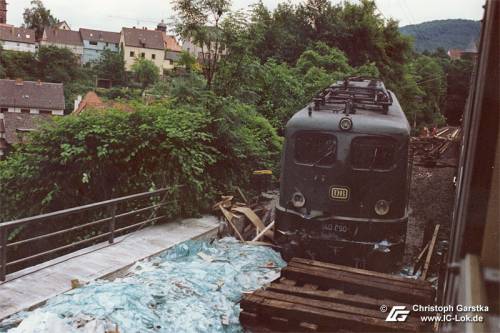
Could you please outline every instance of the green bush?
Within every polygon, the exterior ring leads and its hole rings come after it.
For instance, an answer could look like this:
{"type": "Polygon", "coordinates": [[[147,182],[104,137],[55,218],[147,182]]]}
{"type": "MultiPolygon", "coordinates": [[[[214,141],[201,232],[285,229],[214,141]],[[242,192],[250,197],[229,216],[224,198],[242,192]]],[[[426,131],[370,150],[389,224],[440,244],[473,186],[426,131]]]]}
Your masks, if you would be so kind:
{"type": "Polygon", "coordinates": [[[209,207],[219,194],[225,193],[232,184],[250,188],[249,176],[253,169],[274,168],[280,149],[280,142],[269,122],[249,107],[233,101],[214,98],[211,107],[178,105],[163,102],[149,106],[141,106],[137,112],[129,113],[112,110],[105,112],[90,112],[77,116],[69,115],[43,125],[40,130],[32,133],[27,144],[17,146],[12,154],[5,160],[0,162],[0,217],[2,221],[85,204],[165,186],[184,185],[182,189],[173,193],[171,199],[178,203],[169,207],[168,215],[173,216],[193,215],[209,207]]]}

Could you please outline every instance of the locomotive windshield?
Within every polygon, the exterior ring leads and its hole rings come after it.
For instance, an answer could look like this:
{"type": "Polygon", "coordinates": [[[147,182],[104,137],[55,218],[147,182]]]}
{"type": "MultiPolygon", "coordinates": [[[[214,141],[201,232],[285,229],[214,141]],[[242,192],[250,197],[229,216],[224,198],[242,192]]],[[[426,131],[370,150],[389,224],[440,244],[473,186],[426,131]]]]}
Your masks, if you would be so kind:
{"type": "Polygon", "coordinates": [[[371,170],[390,170],[393,166],[395,162],[395,151],[396,147],[395,143],[391,140],[383,138],[364,137],[353,140],[351,147],[351,165],[354,169],[371,170]]]}
{"type": "Polygon", "coordinates": [[[325,133],[302,132],[298,134],[295,139],[295,160],[297,163],[304,164],[322,166],[329,166],[333,164],[336,158],[336,139],[334,135],[325,133]]]}

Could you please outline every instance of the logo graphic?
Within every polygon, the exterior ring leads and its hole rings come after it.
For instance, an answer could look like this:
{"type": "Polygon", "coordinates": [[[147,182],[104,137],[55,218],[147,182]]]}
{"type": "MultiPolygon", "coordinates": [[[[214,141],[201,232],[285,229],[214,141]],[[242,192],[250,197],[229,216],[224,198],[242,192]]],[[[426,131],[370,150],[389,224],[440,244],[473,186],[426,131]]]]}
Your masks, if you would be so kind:
{"type": "Polygon", "coordinates": [[[329,191],[330,199],[335,200],[348,201],[349,199],[349,193],[350,191],[348,187],[331,186],[329,191]]]}
{"type": "Polygon", "coordinates": [[[405,306],[393,306],[385,320],[387,322],[405,322],[410,312],[408,309],[407,311],[405,306]]]}

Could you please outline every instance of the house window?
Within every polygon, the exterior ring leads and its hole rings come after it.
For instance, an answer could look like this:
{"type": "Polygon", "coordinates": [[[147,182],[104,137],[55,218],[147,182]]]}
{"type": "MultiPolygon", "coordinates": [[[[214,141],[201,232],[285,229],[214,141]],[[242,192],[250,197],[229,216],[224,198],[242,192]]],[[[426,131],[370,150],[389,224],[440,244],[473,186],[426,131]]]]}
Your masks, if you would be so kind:
{"type": "Polygon", "coordinates": [[[109,46],[109,44],[107,41],[105,45],[107,46],[105,47],[109,46]]]}
{"type": "Polygon", "coordinates": [[[39,110],[39,113],[42,114],[52,114],[52,111],[50,110],[39,110]]]}
{"type": "Polygon", "coordinates": [[[169,59],[169,64],[172,65],[174,64],[174,61],[171,59],[169,59]]]}
{"type": "Polygon", "coordinates": [[[30,113],[30,109],[21,109],[21,113],[28,114],[30,113]]]}
{"type": "Polygon", "coordinates": [[[141,53],[141,58],[145,58],[145,53],[141,53]]]}
{"type": "Polygon", "coordinates": [[[151,57],[153,60],[156,59],[156,55],[154,54],[152,54],[151,57]]]}
{"type": "Polygon", "coordinates": [[[4,113],[8,112],[8,108],[0,108],[0,113],[4,113]]]}
{"type": "Polygon", "coordinates": [[[94,45],[95,46],[99,44],[95,41],[90,41],[89,43],[90,45],[94,45]]]}
{"type": "Polygon", "coordinates": [[[130,57],[134,57],[135,55],[134,51],[130,51],[130,57]]]}

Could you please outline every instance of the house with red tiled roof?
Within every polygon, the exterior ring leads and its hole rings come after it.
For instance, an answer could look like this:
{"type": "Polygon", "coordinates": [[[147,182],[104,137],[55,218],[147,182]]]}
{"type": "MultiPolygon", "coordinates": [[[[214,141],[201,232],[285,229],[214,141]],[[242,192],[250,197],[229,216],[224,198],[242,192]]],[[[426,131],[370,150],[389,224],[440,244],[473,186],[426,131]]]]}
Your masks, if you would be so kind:
{"type": "Polygon", "coordinates": [[[182,48],[174,36],[170,35],[169,35],[165,32],[163,32],[163,36],[165,45],[165,58],[164,69],[169,70],[174,68],[174,64],[179,60],[181,52],[182,52],[182,48]]]}
{"type": "Polygon", "coordinates": [[[132,112],[135,110],[127,104],[111,101],[104,101],[93,91],[89,91],[82,100],[81,95],[75,100],[74,109],[72,114],[79,115],[87,111],[92,110],[99,110],[114,109],[126,112],[132,112]]]}
{"type": "Polygon", "coordinates": [[[66,30],[53,28],[45,28],[42,37],[40,41],[40,46],[54,46],[62,48],[66,48],[73,52],[77,57],[79,62],[82,63],[83,59],[83,41],[81,35],[79,31],[66,30]]]}
{"type": "Polygon", "coordinates": [[[94,91],[90,91],[85,95],[83,99],[79,95],[76,101],[75,102],[74,109],[72,113],[77,115],[81,113],[86,109],[99,109],[105,107],[104,103],[98,96],[94,91]]]}

